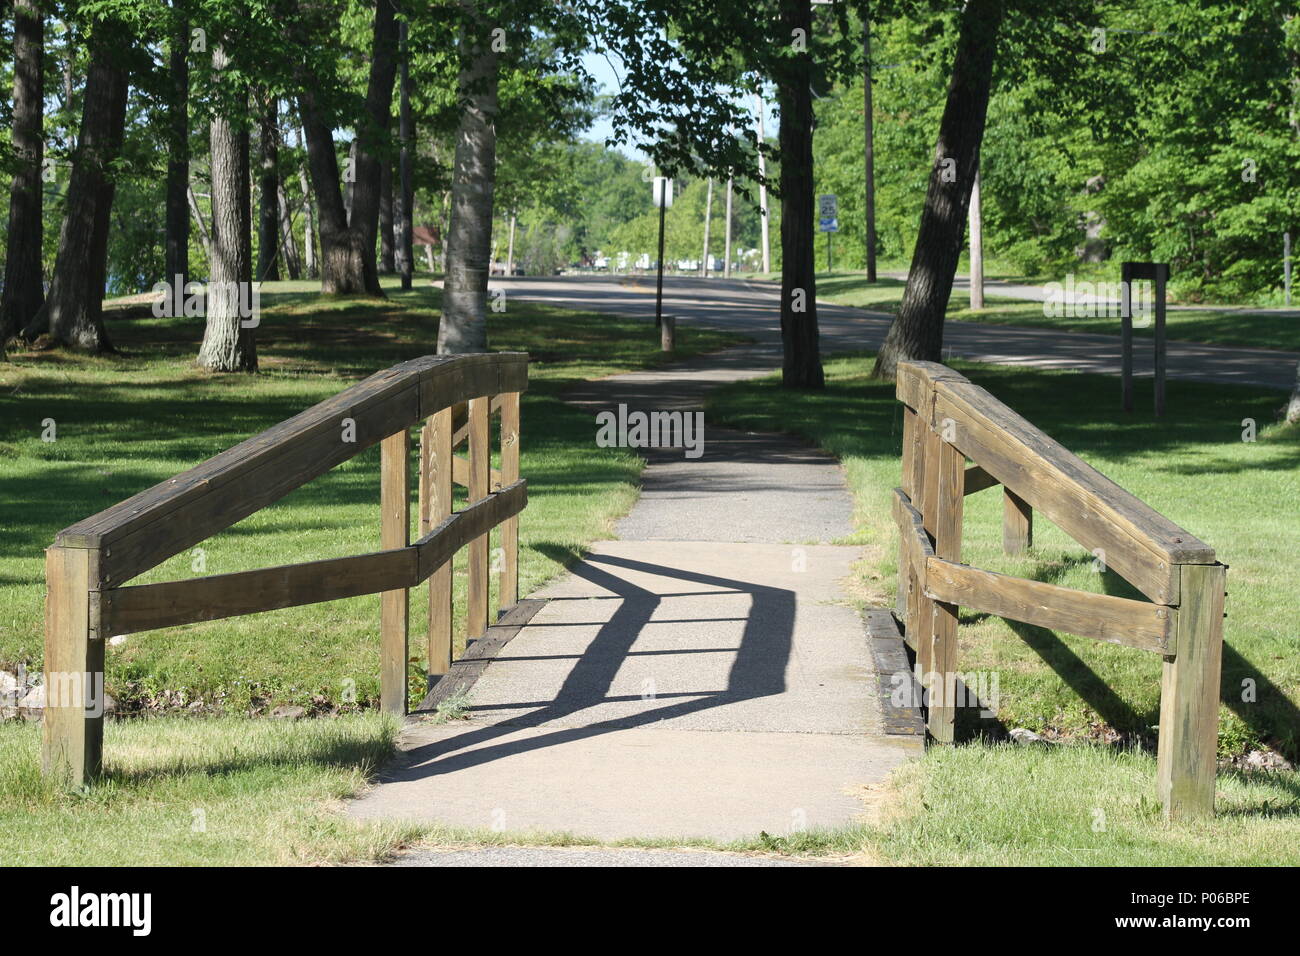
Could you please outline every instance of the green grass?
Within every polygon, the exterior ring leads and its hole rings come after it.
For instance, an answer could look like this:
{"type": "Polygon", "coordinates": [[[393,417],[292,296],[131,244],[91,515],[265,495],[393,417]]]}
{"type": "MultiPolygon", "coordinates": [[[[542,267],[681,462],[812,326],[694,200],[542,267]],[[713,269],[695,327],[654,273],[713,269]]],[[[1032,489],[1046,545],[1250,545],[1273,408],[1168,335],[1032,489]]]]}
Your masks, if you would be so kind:
{"type": "MultiPolygon", "coordinates": [[[[6,530],[0,545],[0,668],[38,670],[42,660],[43,555],[58,530],[167,478],[347,387],[374,371],[435,350],[438,292],[427,284],[406,294],[389,287],[389,300],[319,299],[311,282],[271,284],[257,338],[262,370],[258,375],[210,375],[192,366],[202,331],[200,320],[152,319],[109,322],[120,356],[86,357],[60,352],[10,352],[10,364],[0,364],[0,525],[6,530]],[[41,441],[44,419],[56,421],[57,441],[41,441]]],[[[560,402],[560,392],[575,381],[641,368],[663,361],[652,329],[646,323],[509,302],[504,313],[489,315],[492,348],[524,350],[531,354],[530,387],[523,400],[522,474],[529,480],[531,502],[521,521],[521,593],[557,574],[588,542],[603,537],[635,499],[642,459],[625,449],[595,449],[591,417],[560,402]]],[[[108,652],[107,687],[127,711],[194,707],[205,712],[251,713],[289,702],[320,711],[364,707],[378,698],[377,595],[129,636],[108,652]],[[356,705],[342,692],[355,686],[356,705]]],[[[138,584],[368,552],[379,548],[378,449],[373,447],[248,519],[138,578],[138,584]]],[[[423,695],[423,641],[427,588],[412,593],[412,697],[423,695]]],[[[730,345],[736,337],[693,327],[678,337],[678,357],[730,345]]],[[[464,612],[465,565],[458,561],[456,609],[464,612]]]]}
{"type": "MultiPolygon", "coordinates": [[[[1124,487],[1215,548],[1230,570],[1219,751],[1230,756],[1264,744],[1295,760],[1300,749],[1300,666],[1295,623],[1300,594],[1294,571],[1300,543],[1300,429],[1270,425],[1285,395],[1271,390],[1170,381],[1165,419],[1117,412],[1118,390],[1112,378],[953,362],[954,366],[1124,487]],[[1242,419],[1259,423],[1258,441],[1242,442],[1242,419]]],[[[1152,655],[963,610],[959,635],[960,670],[996,673],[999,681],[999,719],[1007,728],[1022,726],[1053,737],[1116,740],[1150,746],[1158,716],[1160,660],[1152,655]]],[[[791,392],[770,379],[728,386],[712,395],[710,418],[752,430],[790,431],[804,436],[842,459],[856,505],[859,539],[879,555],[880,587],[892,597],[897,571],[896,533],[890,515],[890,490],[898,484],[902,413],[891,384],[870,380],[872,356],[849,356],[826,362],[827,388],[821,392],[791,392]]],[[[1113,572],[1095,573],[1091,554],[1040,517],[1035,526],[1035,546],[1025,557],[1009,558],[1001,552],[999,491],[991,490],[967,497],[962,559],[975,566],[1070,587],[1137,598],[1141,596],[1113,572]]],[[[1150,408],[1150,381],[1139,381],[1137,408],[1150,408]]],[[[969,734],[981,730],[973,723],[960,728],[969,734]]]]}
{"type": "Polygon", "coordinates": [[[1220,771],[1217,784],[1217,815],[1213,820],[1166,823],[1153,792],[1155,761],[1149,754],[1090,745],[1022,747],[1008,745],[932,748],[923,759],[904,765],[893,773],[884,820],[861,831],[864,850],[879,862],[898,865],[1055,866],[1300,866],[1300,778],[1295,774],[1244,774],[1220,771]]]}
{"type": "MultiPolygon", "coordinates": [[[[1167,311],[1167,333],[1170,340],[1200,343],[1292,350],[1300,349],[1300,318],[1272,313],[1207,309],[1167,311]]],[[[984,310],[970,310],[968,292],[953,290],[945,317],[952,321],[1115,335],[1119,334],[1120,320],[1113,316],[1045,316],[1042,304],[986,293],[984,310]]],[[[882,278],[870,285],[859,272],[818,275],[817,298],[836,303],[895,314],[900,304],[905,283],[897,279],[882,278]]],[[[1154,336],[1153,322],[1145,327],[1135,327],[1135,335],[1141,339],[1154,336]]]]}
{"type": "Polygon", "coordinates": [[[0,852],[0,866],[295,865],[379,860],[425,835],[422,829],[409,824],[350,822],[337,813],[337,801],[363,788],[368,773],[391,755],[398,722],[373,713],[328,720],[298,721],[168,717],[106,723],[105,776],[86,792],[69,792],[41,776],[39,768],[39,724],[0,723],[0,832],[6,834],[0,852]]]}

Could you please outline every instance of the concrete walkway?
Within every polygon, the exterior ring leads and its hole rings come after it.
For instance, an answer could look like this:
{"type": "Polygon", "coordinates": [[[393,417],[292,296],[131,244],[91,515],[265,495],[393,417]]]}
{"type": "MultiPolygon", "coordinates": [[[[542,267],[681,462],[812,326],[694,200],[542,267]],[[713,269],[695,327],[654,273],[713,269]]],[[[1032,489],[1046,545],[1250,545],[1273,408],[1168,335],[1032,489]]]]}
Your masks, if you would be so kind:
{"type": "MultiPolygon", "coordinates": [[[[873,786],[922,746],[920,736],[886,733],[872,644],[859,613],[847,603],[845,584],[862,549],[833,543],[851,533],[851,501],[836,460],[784,438],[723,430],[706,425],[704,455],[688,460],[681,449],[650,449],[641,500],[617,528],[619,540],[599,543],[571,572],[534,596],[548,601],[499,651],[468,693],[469,721],[412,723],[404,737],[402,757],[372,792],[349,806],[353,818],[418,818],[454,826],[539,834],[564,832],[597,840],[702,838],[722,842],[849,824],[866,814],[873,786]]],[[[589,409],[692,410],[706,390],[720,382],[764,374],[771,365],[761,349],[738,349],[665,370],[621,376],[586,385],[569,399],[589,409]]],[[[428,866],[451,859],[427,854],[428,866]]]]}

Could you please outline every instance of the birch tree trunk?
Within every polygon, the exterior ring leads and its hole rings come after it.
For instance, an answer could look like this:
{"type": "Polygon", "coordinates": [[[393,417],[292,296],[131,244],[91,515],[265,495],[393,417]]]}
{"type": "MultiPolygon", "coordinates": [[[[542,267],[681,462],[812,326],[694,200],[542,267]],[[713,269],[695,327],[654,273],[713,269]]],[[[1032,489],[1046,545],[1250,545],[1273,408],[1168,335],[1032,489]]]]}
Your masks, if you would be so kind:
{"type": "Polygon", "coordinates": [[[43,147],[43,16],[35,0],[14,0],[14,64],[12,145],[16,167],[11,185],[3,292],[0,298],[0,358],[4,353],[4,342],[26,324],[41,310],[44,300],[42,257],[43,221],[42,179],[43,147]]]}
{"type": "Polygon", "coordinates": [[[1003,0],[968,0],[961,16],[960,33],[925,202],[904,297],[873,368],[873,377],[893,379],[900,359],[941,361],[944,318],[961,250],[971,192],[977,172],[992,79],[996,42],[1003,14],[1003,0]]]}
{"type": "MultiPolygon", "coordinates": [[[[206,320],[205,333],[198,359],[199,366],[215,371],[257,371],[255,328],[243,319],[241,306],[251,303],[252,274],[249,157],[249,135],[246,129],[240,130],[228,116],[214,115],[209,126],[212,191],[211,239],[209,248],[210,274],[205,301],[206,320]]],[[[221,46],[213,46],[212,67],[218,75],[227,66],[228,60],[221,46]]]]}
{"type": "Polygon", "coordinates": [[[399,116],[399,133],[400,141],[399,180],[395,196],[395,217],[397,221],[397,235],[395,257],[395,266],[401,277],[401,286],[404,291],[412,288],[414,259],[413,248],[413,206],[414,200],[412,163],[414,146],[414,126],[411,105],[411,85],[409,63],[408,24],[404,18],[399,25],[400,91],[399,116]]]}
{"type": "Polygon", "coordinates": [[[438,342],[438,353],[486,352],[487,348],[486,318],[495,178],[495,118],[498,108],[499,56],[485,36],[472,36],[467,28],[462,34],[462,65],[458,82],[463,103],[455,150],[450,217],[446,246],[446,268],[438,342]]]}

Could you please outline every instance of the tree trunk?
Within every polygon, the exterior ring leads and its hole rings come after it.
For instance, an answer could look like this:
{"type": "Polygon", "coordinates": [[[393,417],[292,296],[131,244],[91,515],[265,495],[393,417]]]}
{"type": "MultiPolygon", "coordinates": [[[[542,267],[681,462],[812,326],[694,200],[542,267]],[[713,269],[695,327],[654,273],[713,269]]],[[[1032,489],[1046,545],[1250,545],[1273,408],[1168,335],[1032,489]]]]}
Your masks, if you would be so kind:
{"type": "Polygon", "coordinates": [[[379,234],[380,250],[379,273],[391,275],[396,272],[394,233],[394,185],[393,164],[385,161],[381,166],[381,175],[379,205],[379,234]]]}
{"type": "Polygon", "coordinates": [[[907,284],[900,308],[877,357],[872,376],[893,379],[899,360],[941,360],[944,318],[962,245],[972,186],[977,172],[991,84],[997,36],[1003,14],[1002,0],[968,0],[961,17],[960,33],[928,187],[907,284]]]}
{"type": "Polygon", "coordinates": [[[413,207],[414,199],[412,169],[414,142],[414,128],[410,98],[411,90],[407,22],[404,18],[399,27],[400,73],[400,103],[399,107],[400,169],[395,210],[398,233],[396,243],[395,265],[401,276],[401,287],[405,290],[412,288],[413,272],[413,207]]]}
{"type": "MultiPolygon", "coordinates": [[[[306,168],[299,166],[299,181],[303,196],[302,207],[304,236],[303,259],[303,270],[306,278],[318,278],[316,235],[316,214],[306,168]]],[[[305,146],[306,140],[305,132],[299,129],[299,146],[305,146]]]]}
{"type": "Polygon", "coordinates": [[[712,211],[713,185],[713,179],[709,178],[707,184],[706,201],[703,236],[703,254],[701,266],[701,277],[707,277],[709,269],[710,232],[712,211]]]}
{"type": "MultiPolygon", "coordinates": [[[[820,359],[816,304],[813,221],[814,217],[813,177],[813,117],[811,87],[811,56],[805,51],[785,60],[777,80],[781,120],[779,129],[781,201],[782,283],[781,324],[783,348],[782,385],[791,388],[824,388],[824,375],[820,359]]],[[[802,29],[805,37],[811,36],[811,0],[781,0],[782,37],[792,36],[792,31],[802,29]]]]}
{"type": "Polygon", "coordinates": [[[166,184],[165,217],[165,282],[174,283],[179,274],[181,291],[189,278],[188,261],[190,232],[189,187],[189,131],[188,98],[189,81],[188,60],[190,33],[188,21],[179,22],[169,42],[169,59],[170,97],[167,107],[170,137],[166,184]]]}
{"type": "MultiPolygon", "coordinates": [[[[226,116],[214,115],[209,126],[212,191],[211,241],[209,246],[210,276],[206,297],[206,328],[197,364],[213,371],[257,371],[254,327],[246,321],[242,306],[251,303],[251,218],[249,210],[249,135],[246,129],[241,130],[226,116]]],[[[221,46],[213,46],[212,69],[219,75],[229,62],[221,46]]]]}
{"type": "Polygon", "coordinates": [[[291,219],[289,203],[282,180],[277,186],[280,221],[280,248],[289,278],[296,281],[301,277],[301,265],[291,219]]]}
{"type": "Polygon", "coordinates": [[[14,0],[14,99],[12,136],[15,170],[11,186],[3,292],[0,296],[0,358],[4,353],[4,342],[31,320],[41,309],[44,302],[42,255],[43,225],[42,173],[43,153],[43,16],[35,0],[14,0]]]}
{"type": "Polygon", "coordinates": [[[260,116],[259,133],[259,202],[258,241],[259,255],[257,273],[258,281],[276,281],[280,280],[279,261],[280,233],[278,129],[278,102],[274,96],[268,94],[260,116]]]}
{"type": "Polygon", "coordinates": [[[464,30],[461,39],[462,66],[458,83],[463,101],[455,149],[450,218],[446,246],[446,268],[438,342],[438,353],[487,352],[486,318],[495,177],[495,117],[498,109],[499,57],[483,35],[474,39],[464,30]]]}
{"type": "MultiPolygon", "coordinates": [[[[388,144],[394,86],[397,70],[399,30],[395,12],[395,0],[377,0],[373,25],[372,48],[364,115],[356,143],[356,177],[349,217],[349,226],[360,234],[364,247],[372,258],[375,254],[376,236],[378,231],[383,169],[392,167],[388,144]]],[[[375,290],[379,287],[376,277],[375,290]]]]}
{"type": "Polygon", "coordinates": [[[102,321],[102,303],[105,292],[107,242],[115,184],[111,175],[111,165],[121,151],[128,90],[128,69],[125,59],[130,50],[127,32],[108,21],[99,23],[91,41],[91,57],[84,89],[84,104],[79,137],[65,200],[58,255],[46,305],[25,331],[29,337],[47,329],[53,341],[90,352],[114,351],[102,321]]]}

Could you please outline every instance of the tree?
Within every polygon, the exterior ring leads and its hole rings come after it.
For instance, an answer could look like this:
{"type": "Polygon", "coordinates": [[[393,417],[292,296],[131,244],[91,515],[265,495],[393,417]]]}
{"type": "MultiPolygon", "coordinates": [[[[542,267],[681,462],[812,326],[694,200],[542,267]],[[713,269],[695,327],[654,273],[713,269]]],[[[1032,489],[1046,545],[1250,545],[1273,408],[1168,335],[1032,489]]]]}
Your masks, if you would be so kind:
{"type": "Polygon", "coordinates": [[[16,167],[11,186],[3,292],[0,298],[0,358],[4,357],[4,342],[41,310],[44,301],[42,258],[43,221],[42,198],[43,132],[43,92],[42,75],[44,55],[43,29],[44,21],[37,0],[14,0],[14,101],[12,139],[16,167]]]}
{"type": "Polygon", "coordinates": [[[91,24],[90,60],[85,87],[82,118],[65,204],[55,268],[45,306],[24,331],[30,338],[47,329],[53,342],[91,352],[113,351],[101,314],[107,267],[110,216],[115,186],[112,165],[120,152],[124,130],[130,62],[136,56],[131,44],[129,27],[106,17],[91,24]]]}
{"type": "Polygon", "coordinates": [[[458,85],[464,100],[456,141],[446,268],[438,342],[438,353],[482,352],[487,350],[486,317],[495,178],[496,146],[495,118],[498,110],[499,62],[500,49],[495,38],[487,39],[487,26],[471,16],[461,32],[462,63],[458,85]]]}
{"type": "MultiPolygon", "coordinates": [[[[256,371],[255,326],[245,320],[251,300],[251,228],[249,170],[249,133],[239,114],[227,107],[214,109],[209,126],[212,202],[211,235],[209,250],[210,276],[206,298],[206,326],[198,361],[199,366],[215,371],[256,371]]],[[[213,45],[212,64],[215,76],[219,79],[230,63],[221,45],[213,45]]],[[[237,97],[246,104],[246,93],[237,97]]]]}
{"type": "Polygon", "coordinates": [[[960,33],[915,247],[902,303],[878,354],[872,376],[893,379],[898,361],[908,359],[941,360],[944,316],[960,254],[971,190],[978,169],[980,148],[991,89],[996,42],[1003,15],[1003,0],[968,0],[960,18],[960,33]]]}
{"type": "Polygon", "coordinates": [[[820,359],[817,321],[813,232],[814,212],[813,185],[813,118],[811,84],[813,79],[807,43],[812,27],[811,0],[781,0],[782,35],[792,36],[791,54],[780,61],[776,76],[781,119],[779,134],[781,162],[780,177],[782,260],[782,293],[780,318],[783,346],[782,385],[790,388],[824,388],[824,375],[820,359]]]}
{"type": "Polygon", "coordinates": [[[188,19],[177,10],[174,2],[176,17],[169,43],[169,60],[170,96],[167,104],[169,134],[165,208],[165,282],[176,282],[178,275],[181,290],[189,277],[190,212],[188,202],[189,178],[189,65],[190,28],[188,19]]]}
{"type": "Polygon", "coordinates": [[[281,278],[278,266],[281,228],[279,199],[280,189],[278,139],[279,134],[278,103],[274,95],[264,95],[259,124],[259,197],[258,241],[259,259],[256,274],[258,282],[277,281],[281,278]]]}

